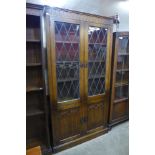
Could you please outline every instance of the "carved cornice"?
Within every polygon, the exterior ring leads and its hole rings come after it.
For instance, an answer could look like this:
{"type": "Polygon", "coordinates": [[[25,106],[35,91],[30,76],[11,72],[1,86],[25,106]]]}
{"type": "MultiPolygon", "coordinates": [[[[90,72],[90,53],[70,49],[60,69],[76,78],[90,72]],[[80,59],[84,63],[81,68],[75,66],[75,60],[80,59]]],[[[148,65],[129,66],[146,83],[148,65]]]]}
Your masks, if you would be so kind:
{"type": "Polygon", "coordinates": [[[101,23],[102,25],[102,23],[106,26],[112,26],[113,22],[113,19],[109,17],[105,17],[97,15],[90,14],[81,12],[75,11],[64,9],[62,9],[54,7],[53,8],[49,7],[46,6],[45,9],[46,7],[45,11],[46,9],[46,13],[50,14],[52,18],[63,18],[61,17],[68,19],[72,19],[81,21],[90,22],[97,23],[101,23]]]}

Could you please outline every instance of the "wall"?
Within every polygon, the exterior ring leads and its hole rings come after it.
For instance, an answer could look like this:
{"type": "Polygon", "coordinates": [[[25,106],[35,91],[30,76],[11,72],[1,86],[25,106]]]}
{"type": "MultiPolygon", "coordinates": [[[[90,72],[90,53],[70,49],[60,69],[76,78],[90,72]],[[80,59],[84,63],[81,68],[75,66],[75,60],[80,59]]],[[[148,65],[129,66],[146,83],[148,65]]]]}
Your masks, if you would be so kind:
{"type": "MultiPolygon", "coordinates": [[[[114,16],[117,12],[120,18],[119,31],[129,31],[129,0],[27,0],[28,3],[31,3],[44,5],[55,6],[57,7],[69,9],[78,11],[90,13],[99,15],[108,16],[114,16]]],[[[115,25],[113,31],[115,31],[116,30],[115,25]]]]}

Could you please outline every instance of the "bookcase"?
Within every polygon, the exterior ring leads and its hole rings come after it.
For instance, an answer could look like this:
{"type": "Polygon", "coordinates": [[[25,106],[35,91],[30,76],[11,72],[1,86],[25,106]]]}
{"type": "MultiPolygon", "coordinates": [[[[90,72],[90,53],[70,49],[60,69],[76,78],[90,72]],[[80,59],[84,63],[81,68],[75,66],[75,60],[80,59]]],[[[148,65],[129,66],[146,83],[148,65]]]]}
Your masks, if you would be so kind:
{"type": "Polygon", "coordinates": [[[30,6],[32,7],[27,7],[26,24],[26,110],[27,108],[26,115],[27,129],[26,127],[27,148],[34,147],[40,145],[42,149],[52,147],[54,153],[96,137],[109,131],[109,127],[120,122],[128,119],[128,103],[129,99],[128,95],[129,75],[129,52],[128,47],[129,43],[128,39],[129,37],[127,32],[112,33],[113,27],[113,19],[109,17],[106,17],[84,13],[70,10],[45,6],[41,8],[30,6]]]}
{"type": "Polygon", "coordinates": [[[48,119],[47,106],[48,102],[47,101],[46,85],[45,72],[44,72],[46,64],[45,61],[45,54],[42,45],[43,38],[42,35],[42,8],[35,8],[27,6],[26,15],[26,149],[31,148],[37,146],[41,146],[42,150],[50,147],[49,125],[48,119]]]}
{"type": "Polygon", "coordinates": [[[111,90],[110,113],[109,111],[109,125],[112,126],[126,120],[128,120],[129,116],[129,33],[127,32],[115,32],[113,35],[113,46],[112,63],[111,90]]]}
{"type": "Polygon", "coordinates": [[[49,93],[51,107],[51,117],[52,127],[51,133],[53,137],[53,150],[56,152],[70,147],[100,135],[108,131],[108,114],[109,106],[110,84],[111,63],[112,41],[112,32],[113,18],[105,17],[78,12],[65,9],[45,7],[45,12],[46,32],[47,42],[48,68],[49,93]]]}

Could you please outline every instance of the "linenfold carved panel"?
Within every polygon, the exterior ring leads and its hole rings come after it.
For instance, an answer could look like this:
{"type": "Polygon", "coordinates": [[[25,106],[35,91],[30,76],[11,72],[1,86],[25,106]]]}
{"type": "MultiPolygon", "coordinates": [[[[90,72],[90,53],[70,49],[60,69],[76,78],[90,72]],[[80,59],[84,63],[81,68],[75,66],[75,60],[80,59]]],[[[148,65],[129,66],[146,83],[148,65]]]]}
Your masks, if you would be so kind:
{"type": "Polygon", "coordinates": [[[103,118],[104,112],[104,107],[103,103],[98,103],[100,104],[95,104],[89,105],[88,110],[88,130],[94,129],[103,125],[104,125],[104,116],[103,118]]]}
{"type": "Polygon", "coordinates": [[[59,140],[62,140],[66,138],[71,137],[80,133],[80,109],[78,108],[73,108],[75,109],[71,109],[63,111],[59,113],[59,128],[60,126],[59,131],[59,140]]]}

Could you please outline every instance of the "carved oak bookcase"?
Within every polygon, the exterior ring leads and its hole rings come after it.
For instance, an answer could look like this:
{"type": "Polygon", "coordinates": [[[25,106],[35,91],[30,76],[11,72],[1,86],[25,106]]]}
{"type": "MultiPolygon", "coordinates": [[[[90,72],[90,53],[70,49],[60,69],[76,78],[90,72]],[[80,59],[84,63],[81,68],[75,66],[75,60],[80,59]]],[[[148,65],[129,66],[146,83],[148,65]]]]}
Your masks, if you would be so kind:
{"type": "Polygon", "coordinates": [[[51,131],[53,138],[53,148],[55,152],[59,151],[77,144],[102,134],[108,131],[108,119],[110,92],[111,63],[112,43],[112,30],[113,22],[112,18],[104,17],[73,11],[62,9],[46,7],[44,11],[47,47],[48,69],[48,74],[49,92],[51,108],[51,131]]]}
{"type": "Polygon", "coordinates": [[[113,35],[113,46],[112,63],[111,90],[111,98],[109,118],[109,122],[110,126],[111,126],[123,121],[128,120],[129,116],[129,33],[127,32],[115,32],[113,35]]]}

